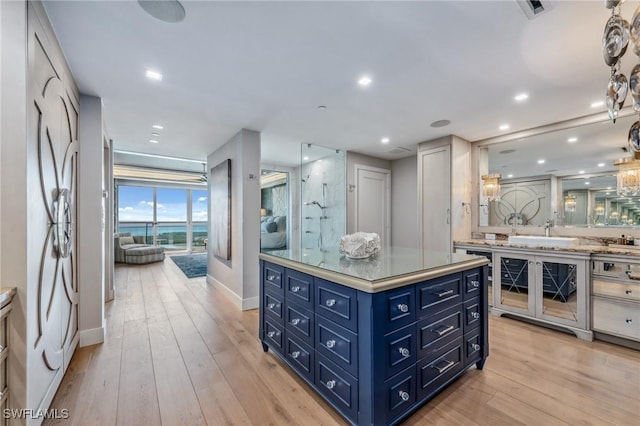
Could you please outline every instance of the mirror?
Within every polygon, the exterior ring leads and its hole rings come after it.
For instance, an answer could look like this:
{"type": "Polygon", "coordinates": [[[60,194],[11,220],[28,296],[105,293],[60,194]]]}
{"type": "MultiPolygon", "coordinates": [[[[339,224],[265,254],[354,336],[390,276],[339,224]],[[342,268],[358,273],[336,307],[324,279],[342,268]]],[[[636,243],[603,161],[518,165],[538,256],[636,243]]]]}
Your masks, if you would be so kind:
{"type": "Polygon", "coordinates": [[[616,173],[618,168],[613,161],[632,155],[627,152],[627,137],[630,126],[637,120],[637,116],[630,115],[618,119],[614,125],[609,119],[580,125],[568,125],[559,130],[552,130],[552,126],[547,126],[545,132],[498,142],[489,140],[478,143],[479,175],[500,174],[500,201],[491,201],[480,195],[479,225],[500,227],[529,226],[543,226],[549,218],[556,226],[579,227],[625,227],[640,226],[640,196],[622,197],[616,193],[616,173]]]}
{"type": "Polygon", "coordinates": [[[260,247],[262,251],[283,250],[289,248],[290,236],[288,229],[291,227],[290,222],[290,213],[289,172],[262,169],[261,172],[261,206],[260,210],[261,222],[260,247]]]}

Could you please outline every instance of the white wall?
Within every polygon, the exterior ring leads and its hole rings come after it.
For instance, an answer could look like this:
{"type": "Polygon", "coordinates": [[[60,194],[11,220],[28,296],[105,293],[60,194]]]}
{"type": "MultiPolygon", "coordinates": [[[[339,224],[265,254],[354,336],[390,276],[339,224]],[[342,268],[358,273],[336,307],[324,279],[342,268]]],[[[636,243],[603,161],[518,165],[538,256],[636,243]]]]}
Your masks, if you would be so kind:
{"type": "MultiPolygon", "coordinates": [[[[224,145],[207,157],[207,168],[209,175],[212,168],[227,159],[231,159],[231,260],[225,260],[215,257],[209,249],[208,257],[208,269],[207,282],[215,286],[229,296],[235,305],[244,310],[258,308],[259,296],[259,267],[258,263],[260,228],[260,134],[254,131],[243,129],[224,145]]],[[[209,239],[213,238],[211,230],[211,219],[216,213],[209,208],[209,239]]]]}
{"type": "Polygon", "coordinates": [[[78,226],[81,231],[78,235],[78,278],[83,284],[80,293],[79,318],[80,338],[80,347],[104,342],[105,329],[104,302],[104,271],[105,265],[104,240],[104,231],[102,219],[103,162],[104,157],[103,112],[102,100],[96,96],[81,95],[80,100],[79,138],[82,142],[79,151],[78,184],[78,226]]]}
{"type": "MultiPolygon", "coordinates": [[[[364,165],[384,169],[391,170],[391,161],[348,151],[347,154],[347,180],[346,184],[347,192],[347,199],[346,203],[347,207],[347,233],[352,233],[356,232],[355,225],[355,203],[356,205],[355,193],[350,185],[357,185],[355,170],[355,165],[364,165]]],[[[392,172],[391,180],[393,183],[394,177],[392,172]]],[[[392,230],[392,241],[393,239],[393,228],[392,230]]]]}
{"type": "Polygon", "coordinates": [[[392,246],[415,248],[419,247],[418,217],[417,170],[417,155],[405,158],[391,161],[392,179],[391,200],[392,210],[391,214],[392,222],[392,246]]]}

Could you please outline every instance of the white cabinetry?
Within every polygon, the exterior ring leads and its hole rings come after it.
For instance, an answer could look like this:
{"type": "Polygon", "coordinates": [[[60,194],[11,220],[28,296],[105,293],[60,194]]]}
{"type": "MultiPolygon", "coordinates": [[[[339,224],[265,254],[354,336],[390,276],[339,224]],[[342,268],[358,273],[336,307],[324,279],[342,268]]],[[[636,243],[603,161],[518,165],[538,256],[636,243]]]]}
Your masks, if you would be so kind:
{"type": "Polygon", "coordinates": [[[498,316],[506,314],[528,318],[549,325],[560,326],[573,332],[581,339],[592,340],[589,321],[589,301],[588,268],[589,254],[575,253],[566,253],[558,254],[540,250],[495,250],[493,256],[494,282],[493,307],[491,312],[498,316]]]}

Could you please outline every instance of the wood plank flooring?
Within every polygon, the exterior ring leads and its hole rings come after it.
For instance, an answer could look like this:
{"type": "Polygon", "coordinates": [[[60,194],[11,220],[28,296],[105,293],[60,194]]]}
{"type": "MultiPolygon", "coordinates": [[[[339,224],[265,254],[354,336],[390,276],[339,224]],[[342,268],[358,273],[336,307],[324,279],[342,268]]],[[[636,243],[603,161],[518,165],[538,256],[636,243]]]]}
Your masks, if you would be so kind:
{"type": "MultiPolygon", "coordinates": [[[[263,353],[258,337],[258,310],[241,312],[221,293],[207,285],[204,278],[187,279],[171,260],[139,266],[116,266],[116,299],[107,305],[107,334],[105,343],[78,349],[50,408],[69,409],[70,418],[58,422],[75,425],[343,425],[345,421],[271,353],[263,353]]],[[[570,335],[517,321],[489,316],[490,355],[482,372],[472,368],[447,389],[405,421],[405,425],[638,425],[640,417],[640,352],[602,342],[584,342],[570,335]]]]}

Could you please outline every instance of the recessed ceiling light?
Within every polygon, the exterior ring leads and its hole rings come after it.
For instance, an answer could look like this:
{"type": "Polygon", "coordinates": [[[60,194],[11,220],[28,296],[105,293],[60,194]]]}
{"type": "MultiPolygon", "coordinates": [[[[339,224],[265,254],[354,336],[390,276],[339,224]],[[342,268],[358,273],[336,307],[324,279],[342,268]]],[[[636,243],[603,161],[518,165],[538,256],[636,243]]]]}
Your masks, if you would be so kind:
{"type": "Polygon", "coordinates": [[[579,174],[584,174],[585,172],[586,171],[583,170],[579,171],[579,174]]]}
{"type": "Polygon", "coordinates": [[[322,159],[320,159],[316,161],[319,163],[322,162],[322,159]]]}
{"type": "Polygon", "coordinates": [[[598,163],[597,166],[600,167],[604,167],[605,165],[605,163],[598,163]]]}
{"type": "Polygon", "coordinates": [[[529,95],[526,93],[519,93],[521,94],[517,94],[514,98],[516,101],[521,102],[529,98],[529,95]]]}
{"type": "Polygon", "coordinates": [[[544,164],[545,162],[545,160],[544,159],[540,159],[536,162],[538,162],[538,164],[544,164]]]}
{"type": "Polygon", "coordinates": [[[570,143],[574,143],[578,141],[578,138],[576,137],[571,137],[567,139],[567,142],[570,143]]]}
{"type": "Polygon", "coordinates": [[[138,4],[149,14],[159,20],[169,23],[175,23],[184,20],[186,13],[184,7],[176,0],[153,1],[147,0],[138,0],[138,4]]]}
{"type": "Polygon", "coordinates": [[[589,185],[590,183],[591,182],[587,181],[586,180],[585,185],[589,185]]]}
{"type": "Polygon", "coordinates": [[[359,78],[358,83],[360,86],[365,87],[369,86],[372,82],[372,80],[368,75],[367,77],[366,75],[359,78]]]}
{"type": "Polygon", "coordinates": [[[325,110],[328,108],[324,105],[320,105],[316,108],[318,109],[321,110],[325,110]]]}
{"type": "Polygon", "coordinates": [[[387,137],[385,137],[381,139],[381,143],[386,144],[390,142],[390,139],[387,137]]]}
{"type": "Polygon", "coordinates": [[[450,122],[452,121],[444,119],[442,120],[438,120],[431,123],[430,126],[434,128],[444,127],[452,123],[450,122]]]}
{"type": "Polygon", "coordinates": [[[153,70],[147,69],[145,73],[145,76],[149,79],[157,81],[161,81],[163,77],[163,75],[159,72],[153,70]]]}
{"type": "Polygon", "coordinates": [[[152,136],[157,137],[159,136],[159,133],[157,133],[153,132],[155,133],[151,133],[152,136]]]}
{"type": "Polygon", "coordinates": [[[610,190],[613,188],[610,186],[609,186],[605,189],[610,190]]]}
{"type": "Polygon", "coordinates": [[[604,106],[604,101],[596,101],[591,103],[591,108],[596,108],[604,106]]]}
{"type": "Polygon", "coordinates": [[[508,174],[507,177],[509,178],[513,178],[513,174],[508,174]]]}
{"type": "Polygon", "coordinates": [[[303,159],[303,160],[307,161],[305,160],[309,160],[309,157],[308,156],[304,156],[303,159]]]}
{"type": "Polygon", "coordinates": [[[499,130],[503,131],[506,130],[507,130],[511,127],[507,124],[503,124],[499,126],[499,130]]]}
{"type": "Polygon", "coordinates": [[[154,139],[150,139],[149,142],[152,143],[156,144],[160,142],[159,141],[154,139]]]}
{"type": "Polygon", "coordinates": [[[162,130],[163,128],[163,126],[159,124],[154,124],[151,126],[155,129],[162,130]]]}
{"type": "Polygon", "coordinates": [[[610,195],[612,193],[608,192],[607,191],[606,195],[610,195]]]}

